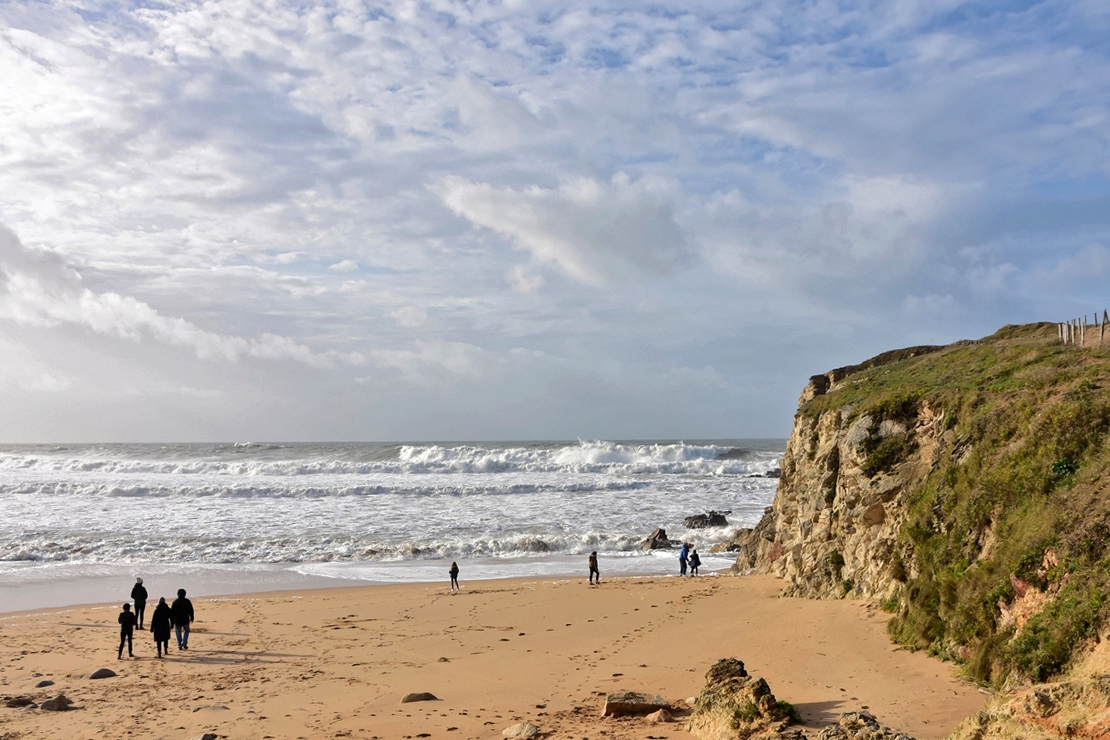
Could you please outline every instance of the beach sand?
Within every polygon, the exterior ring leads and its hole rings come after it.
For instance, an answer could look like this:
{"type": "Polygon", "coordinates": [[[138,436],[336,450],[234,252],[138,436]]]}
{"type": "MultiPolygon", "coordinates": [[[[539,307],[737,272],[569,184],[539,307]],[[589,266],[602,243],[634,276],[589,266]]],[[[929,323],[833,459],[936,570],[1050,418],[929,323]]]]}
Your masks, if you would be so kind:
{"type": "Polygon", "coordinates": [[[765,677],[777,698],[795,704],[809,728],[825,726],[845,711],[866,707],[883,723],[924,740],[946,736],[962,718],[982,708],[986,697],[973,686],[954,678],[951,665],[894,647],[883,629],[886,617],[873,602],[777,598],[783,582],[770,577],[711,576],[698,578],[654,577],[609,579],[593,588],[582,578],[468,582],[454,595],[442,584],[373,586],[193,599],[197,614],[189,650],[158,661],[149,632],[137,633],[136,659],[116,660],[118,603],[0,616],[0,694],[45,700],[63,691],[79,708],[65,713],[0,707],[0,738],[148,738],[187,739],[206,731],[230,738],[499,738],[505,727],[528,720],[553,738],[622,740],[687,736],[682,722],[654,725],[641,718],[600,719],[604,694],[619,690],[654,692],[675,703],[700,693],[706,671],[719,657],[739,657],[751,674],[765,677]],[[409,692],[431,692],[439,700],[400,704],[409,692]],[[101,666],[116,670],[118,677],[91,681],[86,677],[101,666]],[[54,687],[33,688],[42,679],[54,680],[54,687]]]}

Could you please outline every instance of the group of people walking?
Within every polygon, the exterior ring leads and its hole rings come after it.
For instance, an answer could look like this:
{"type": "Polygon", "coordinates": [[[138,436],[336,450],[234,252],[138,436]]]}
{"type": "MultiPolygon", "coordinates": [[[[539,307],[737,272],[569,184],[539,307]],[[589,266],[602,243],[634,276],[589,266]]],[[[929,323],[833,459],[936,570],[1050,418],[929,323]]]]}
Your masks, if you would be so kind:
{"type": "MultiPolygon", "coordinates": [[[[186,589],[178,589],[176,599],[168,605],[165,597],[161,597],[150,618],[149,629],[153,634],[157,650],[157,657],[161,658],[169,652],[169,642],[172,628],[176,635],[178,650],[187,650],[191,624],[194,620],[194,611],[191,601],[186,597],[186,589]]],[[[148,593],[141,578],[136,578],[136,582],[131,592],[131,597],[134,602],[134,613],[130,603],[124,603],[118,619],[121,629],[118,658],[122,659],[123,649],[126,643],[129,657],[134,657],[133,648],[133,636],[135,628],[142,630],[148,593]]]]}

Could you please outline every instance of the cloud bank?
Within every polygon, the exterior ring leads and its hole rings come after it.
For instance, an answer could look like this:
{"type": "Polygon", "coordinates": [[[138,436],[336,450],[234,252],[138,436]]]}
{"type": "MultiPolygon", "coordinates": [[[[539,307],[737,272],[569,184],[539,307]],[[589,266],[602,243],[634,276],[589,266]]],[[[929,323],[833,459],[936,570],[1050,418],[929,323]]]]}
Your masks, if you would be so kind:
{"type": "Polygon", "coordinates": [[[0,65],[9,91],[0,104],[0,387],[18,390],[0,440],[47,439],[709,437],[786,434],[798,388],[810,374],[897,346],[981,336],[1006,323],[1071,317],[1103,308],[1110,239],[1110,62],[1104,52],[1110,14],[1104,3],[1044,1],[988,7],[970,2],[676,4],[427,2],[259,4],[236,0],[134,4],[96,0],[81,5],[16,3],[0,6],[0,65]]]}

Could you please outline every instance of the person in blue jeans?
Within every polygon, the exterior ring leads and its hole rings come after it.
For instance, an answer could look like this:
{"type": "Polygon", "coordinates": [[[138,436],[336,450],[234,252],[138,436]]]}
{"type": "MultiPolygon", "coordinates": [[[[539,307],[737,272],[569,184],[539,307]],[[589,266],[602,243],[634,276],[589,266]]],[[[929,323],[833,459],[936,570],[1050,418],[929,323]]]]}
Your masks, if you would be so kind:
{"type": "Polygon", "coordinates": [[[179,650],[187,650],[191,623],[194,619],[194,611],[190,600],[186,598],[186,589],[178,589],[177,596],[170,608],[179,650]]]}

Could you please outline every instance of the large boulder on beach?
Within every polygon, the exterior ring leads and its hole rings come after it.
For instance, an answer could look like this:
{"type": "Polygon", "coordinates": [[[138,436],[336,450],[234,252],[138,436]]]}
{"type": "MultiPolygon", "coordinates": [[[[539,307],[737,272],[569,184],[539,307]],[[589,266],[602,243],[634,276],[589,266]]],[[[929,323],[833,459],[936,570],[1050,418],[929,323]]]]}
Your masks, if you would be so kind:
{"type": "Polygon", "coordinates": [[[650,550],[671,548],[675,545],[669,540],[665,531],[663,528],[657,528],[645,539],[640,548],[646,551],[650,550]]]}
{"type": "Polygon", "coordinates": [[[615,717],[629,715],[649,715],[662,709],[670,711],[671,704],[658,695],[631,691],[625,691],[607,695],[601,716],[615,717]]]}
{"type": "Polygon", "coordinates": [[[707,673],[705,687],[695,702],[693,711],[686,730],[702,740],[735,740],[739,737],[768,740],[797,736],[797,730],[789,729],[790,717],[785,707],[778,702],[764,679],[748,675],[741,660],[733,658],[719,660],[707,673]]]}

